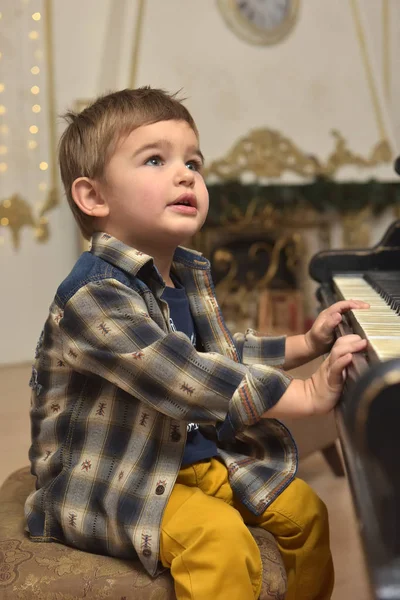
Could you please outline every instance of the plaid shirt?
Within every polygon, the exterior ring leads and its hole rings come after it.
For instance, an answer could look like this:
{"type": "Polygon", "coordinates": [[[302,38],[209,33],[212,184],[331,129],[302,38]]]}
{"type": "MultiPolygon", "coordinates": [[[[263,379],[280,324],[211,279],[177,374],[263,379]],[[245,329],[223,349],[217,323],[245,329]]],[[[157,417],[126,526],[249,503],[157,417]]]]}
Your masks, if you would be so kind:
{"type": "Polygon", "coordinates": [[[285,338],[256,337],[252,331],[232,337],[226,328],[215,297],[208,261],[199,253],[180,248],[175,251],[173,270],[186,289],[195,326],[204,351],[198,352],[184,334],[170,331],[168,305],[160,298],[165,286],[151,258],[106,234],[99,233],[94,235],[91,251],[83,253],[71,273],[58,289],[38,344],[31,382],[32,392],[31,419],[32,428],[31,465],[37,480],[36,489],[27,500],[25,509],[28,527],[33,541],[58,541],[88,551],[126,558],[138,556],[149,573],[154,575],[158,572],[159,533],[162,516],[178,474],[185,446],[187,422],[200,422],[202,433],[216,437],[220,457],[227,467],[232,488],[250,511],[259,515],[293,479],[297,466],[297,454],[294,442],[285,427],[274,419],[260,419],[261,415],[278,401],[291,379],[278,368],[284,360],[285,338]]]}

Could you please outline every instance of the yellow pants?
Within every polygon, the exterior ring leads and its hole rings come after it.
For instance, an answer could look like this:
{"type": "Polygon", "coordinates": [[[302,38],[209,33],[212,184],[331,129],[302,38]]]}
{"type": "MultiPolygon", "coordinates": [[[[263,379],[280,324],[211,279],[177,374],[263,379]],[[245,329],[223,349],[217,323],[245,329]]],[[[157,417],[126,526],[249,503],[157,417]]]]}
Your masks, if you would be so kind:
{"type": "Polygon", "coordinates": [[[271,504],[262,515],[257,517],[248,511],[234,496],[228,481],[227,469],[218,459],[192,464],[181,469],[164,514],[161,527],[160,559],[163,565],[169,568],[174,579],[177,600],[251,600],[259,596],[261,586],[262,566],[258,547],[244,523],[259,526],[274,534],[288,575],[288,591],[285,600],[330,600],[332,591],[334,575],[329,545],[329,531],[326,507],[308,485],[299,479],[295,479],[271,504]]]}

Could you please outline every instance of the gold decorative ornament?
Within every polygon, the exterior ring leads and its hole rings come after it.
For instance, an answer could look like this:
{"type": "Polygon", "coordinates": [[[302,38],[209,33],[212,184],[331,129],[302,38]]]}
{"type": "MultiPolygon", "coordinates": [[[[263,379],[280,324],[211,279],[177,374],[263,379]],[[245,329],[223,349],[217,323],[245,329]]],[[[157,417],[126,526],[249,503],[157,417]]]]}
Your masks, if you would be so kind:
{"type": "Polygon", "coordinates": [[[400,204],[398,204],[393,207],[393,214],[395,219],[400,219],[400,204]]]}
{"type": "Polygon", "coordinates": [[[36,239],[42,243],[49,239],[49,231],[48,218],[44,215],[58,205],[58,193],[56,189],[51,189],[47,195],[46,199],[38,215],[35,215],[31,204],[18,194],[14,194],[10,197],[0,202],[0,226],[4,227],[10,230],[12,235],[13,245],[17,250],[20,246],[20,233],[22,228],[26,226],[33,228],[36,239]]]}
{"type": "Polygon", "coordinates": [[[372,209],[370,205],[367,205],[360,210],[341,213],[340,218],[342,229],[342,243],[344,248],[365,248],[370,247],[372,209]]]}
{"type": "Polygon", "coordinates": [[[299,0],[254,0],[217,0],[217,5],[224,19],[228,26],[238,37],[251,44],[258,45],[270,45],[275,44],[283,40],[290,32],[293,28],[298,18],[299,10],[299,0]]]}
{"type": "Polygon", "coordinates": [[[242,175],[250,173],[258,177],[279,178],[286,170],[304,177],[313,178],[318,176],[333,177],[340,167],[347,165],[353,165],[359,167],[370,167],[390,162],[393,156],[388,141],[382,140],[375,145],[367,157],[360,156],[348,148],[346,140],[338,131],[332,129],[331,133],[335,141],[335,147],[325,163],[314,155],[302,150],[291,140],[278,131],[265,128],[253,129],[247,136],[238,140],[224,158],[213,161],[205,170],[205,178],[214,175],[223,180],[232,180],[239,179],[242,175]]]}
{"type": "MultiPolygon", "coordinates": [[[[239,262],[233,251],[227,247],[222,246],[217,249],[213,256],[213,267],[218,272],[225,273],[220,281],[216,285],[216,296],[227,321],[235,330],[244,330],[248,328],[256,328],[260,309],[260,301],[263,297],[263,292],[269,288],[272,281],[278,272],[280,259],[284,260],[287,269],[295,274],[299,263],[304,253],[303,242],[300,234],[296,232],[283,233],[277,238],[270,237],[267,241],[250,242],[247,251],[247,269],[244,280],[239,275],[239,262]],[[264,273],[256,270],[257,255],[262,251],[267,256],[264,273]]],[[[238,237],[233,235],[232,240],[240,241],[240,233],[238,237]]]]}

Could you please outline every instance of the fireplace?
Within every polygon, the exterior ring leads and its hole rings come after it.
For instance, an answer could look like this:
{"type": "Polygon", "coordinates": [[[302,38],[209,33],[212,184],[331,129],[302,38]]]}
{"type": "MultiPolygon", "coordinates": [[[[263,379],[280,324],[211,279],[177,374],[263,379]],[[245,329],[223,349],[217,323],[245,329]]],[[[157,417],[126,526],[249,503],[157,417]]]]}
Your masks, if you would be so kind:
{"type": "Polygon", "coordinates": [[[304,255],[304,242],[300,232],[280,231],[253,226],[240,229],[236,227],[211,228],[197,236],[195,247],[203,252],[211,262],[213,279],[217,298],[227,324],[231,331],[244,331],[250,327],[261,333],[276,335],[283,333],[294,334],[304,331],[304,296],[301,283],[302,263],[304,255]]]}

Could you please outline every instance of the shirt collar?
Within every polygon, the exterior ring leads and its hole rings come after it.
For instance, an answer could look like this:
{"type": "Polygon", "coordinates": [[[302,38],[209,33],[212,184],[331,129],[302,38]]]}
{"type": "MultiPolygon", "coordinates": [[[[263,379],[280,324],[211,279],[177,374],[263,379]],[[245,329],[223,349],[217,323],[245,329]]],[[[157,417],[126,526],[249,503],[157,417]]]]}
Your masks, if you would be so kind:
{"type": "MultiPolygon", "coordinates": [[[[140,270],[147,264],[155,269],[152,257],[132,247],[125,244],[109,234],[102,232],[96,232],[92,238],[90,252],[115,266],[120,269],[133,275],[137,275],[140,270]]],[[[207,270],[211,267],[209,261],[203,257],[201,253],[196,251],[179,246],[174,253],[173,262],[194,269],[207,270]]]]}

